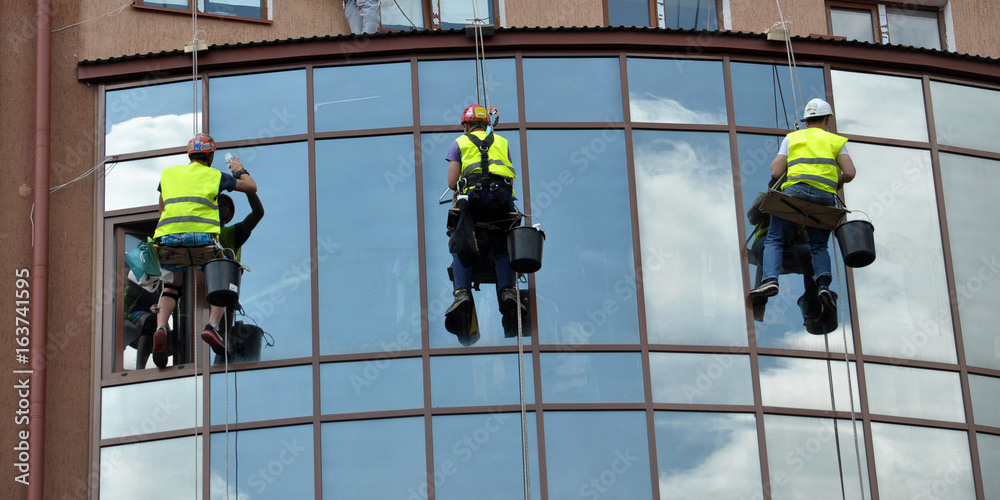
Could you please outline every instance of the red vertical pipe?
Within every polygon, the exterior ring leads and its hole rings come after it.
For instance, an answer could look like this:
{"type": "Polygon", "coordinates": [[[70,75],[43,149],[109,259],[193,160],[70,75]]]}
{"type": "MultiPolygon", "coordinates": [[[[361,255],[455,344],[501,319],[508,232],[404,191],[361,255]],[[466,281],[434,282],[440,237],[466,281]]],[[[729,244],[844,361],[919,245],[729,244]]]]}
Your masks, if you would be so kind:
{"type": "Polygon", "coordinates": [[[44,500],[44,462],[47,330],[49,222],[50,150],[51,44],[51,0],[37,0],[36,19],[36,47],[35,142],[33,228],[33,258],[32,269],[31,352],[29,445],[30,449],[29,465],[30,477],[27,492],[27,500],[44,500]]]}

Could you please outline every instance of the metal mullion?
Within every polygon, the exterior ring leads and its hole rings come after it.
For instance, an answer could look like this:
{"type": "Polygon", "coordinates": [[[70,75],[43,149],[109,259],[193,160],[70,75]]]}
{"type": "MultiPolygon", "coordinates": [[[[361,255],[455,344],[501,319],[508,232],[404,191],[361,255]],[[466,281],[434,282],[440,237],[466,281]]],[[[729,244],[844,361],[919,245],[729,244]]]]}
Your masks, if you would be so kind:
{"type": "Polygon", "coordinates": [[[635,278],[641,366],[644,394],[646,425],[652,494],[655,499],[660,497],[658,474],[658,466],[655,429],[655,412],[653,407],[652,382],[649,345],[646,318],[643,282],[641,242],[637,195],[637,184],[630,109],[627,56],[624,51],[619,55],[621,82],[626,164],[626,172],[628,184],[632,240],[632,248],[635,278]]]}
{"type": "MultiPolygon", "coordinates": [[[[868,493],[872,496],[872,500],[879,500],[879,494],[877,484],[877,476],[871,427],[871,420],[867,402],[868,398],[862,349],[860,321],[857,314],[858,306],[856,294],[852,293],[855,288],[852,268],[845,267],[845,279],[848,291],[847,302],[851,310],[852,340],[858,392],[857,396],[858,402],[852,425],[852,437],[854,437],[856,421],[860,418],[865,446],[864,450],[869,477],[868,493]]],[[[824,63],[824,83],[827,101],[833,104],[832,75],[832,66],[828,63],[824,63]]],[[[835,117],[831,124],[831,132],[837,133],[835,117]]],[[[849,347],[845,345],[845,357],[850,359],[849,347]]],[[[859,446],[858,453],[862,452],[859,446]]],[[[850,366],[848,361],[848,371],[850,366]]]]}
{"type": "Polygon", "coordinates": [[[928,137],[931,144],[931,165],[937,205],[944,267],[949,296],[955,346],[966,419],[972,469],[977,498],[985,498],[983,482],[983,472],[981,468],[969,377],[957,293],[957,287],[950,241],[941,165],[937,141],[930,82],[929,77],[925,75],[922,79],[924,98],[924,104],[927,120],[928,137]]]}
{"type": "MultiPolygon", "coordinates": [[[[320,417],[322,413],[322,388],[319,325],[318,281],[309,270],[313,282],[311,287],[312,305],[310,309],[312,329],[311,336],[312,346],[310,360],[312,368],[312,382],[313,412],[311,421],[313,433],[314,481],[314,496],[316,500],[321,500],[323,488],[322,465],[323,458],[322,449],[322,423],[320,417]]],[[[306,75],[306,109],[308,109],[306,138],[307,144],[307,172],[309,188],[309,200],[310,242],[318,241],[316,193],[316,133],[314,103],[314,66],[310,64],[305,67],[306,75]]],[[[318,245],[312,245],[310,252],[313,259],[318,258],[311,253],[315,251],[318,255],[318,245]]],[[[312,260],[314,264],[319,260],[312,260]]]]}

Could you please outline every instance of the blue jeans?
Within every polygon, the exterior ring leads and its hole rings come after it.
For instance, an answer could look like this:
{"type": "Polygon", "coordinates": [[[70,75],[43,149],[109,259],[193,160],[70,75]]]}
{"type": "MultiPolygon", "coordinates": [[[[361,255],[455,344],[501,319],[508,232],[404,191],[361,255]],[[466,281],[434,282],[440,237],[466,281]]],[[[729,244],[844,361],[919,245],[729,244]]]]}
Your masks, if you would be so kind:
{"type": "MultiPolygon", "coordinates": [[[[507,187],[502,187],[495,190],[486,190],[478,188],[469,191],[470,200],[469,209],[476,222],[507,221],[509,225],[510,213],[515,211],[511,189],[507,187]]],[[[505,228],[501,230],[488,230],[487,234],[492,251],[497,279],[497,290],[514,286],[514,276],[510,266],[506,236],[508,232],[505,228]]],[[[470,289],[472,284],[472,268],[463,266],[456,252],[452,253],[454,262],[452,266],[455,290],[463,288],[470,289]]],[[[498,226],[505,223],[501,222],[498,226]]]]}
{"type": "MultiPolygon", "coordinates": [[[[763,260],[763,280],[773,279],[777,280],[781,267],[783,255],[783,247],[786,234],[794,229],[796,224],[785,219],[772,215],[764,247],[763,260]]],[[[828,247],[831,230],[806,226],[806,231],[814,274],[813,279],[817,280],[824,275],[832,281],[831,268],[831,262],[828,247]]],[[[814,187],[804,183],[798,183],[785,188],[783,192],[795,198],[826,206],[835,206],[836,199],[834,194],[814,187]]]]}

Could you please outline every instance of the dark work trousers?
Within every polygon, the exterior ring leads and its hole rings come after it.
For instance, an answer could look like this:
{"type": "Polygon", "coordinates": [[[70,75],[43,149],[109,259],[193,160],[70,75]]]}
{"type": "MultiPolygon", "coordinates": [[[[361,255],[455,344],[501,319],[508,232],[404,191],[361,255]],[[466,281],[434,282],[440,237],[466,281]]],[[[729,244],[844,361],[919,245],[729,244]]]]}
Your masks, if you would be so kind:
{"type": "MultiPolygon", "coordinates": [[[[487,236],[492,249],[497,278],[497,290],[514,286],[514,277],[510,265],[506,238],[511,222],[511,213],[515,211],[511,187],[502,185],[492,190],[488,189],[476,188],[470,190],[466,193],[469,197],[468,209],[474,221],[487,223],[496,222],[496,228],[487,230],[487,236]]],[[[462,288],[471,289],[472,269],[462,264],[457,253],[453,253],[453,273],[455,291],[462,288]]]]}

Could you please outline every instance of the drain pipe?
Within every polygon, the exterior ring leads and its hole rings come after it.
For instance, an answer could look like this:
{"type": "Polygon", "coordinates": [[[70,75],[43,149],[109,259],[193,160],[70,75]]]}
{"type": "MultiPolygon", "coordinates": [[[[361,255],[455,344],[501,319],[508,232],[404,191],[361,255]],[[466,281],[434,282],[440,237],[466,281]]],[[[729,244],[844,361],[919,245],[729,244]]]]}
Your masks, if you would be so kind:
{"type": "Polygon", "coordinates": [[[43,500],[44,496],[46,368],[47,337],[49,221],[50,149],[50,127],[52,12],[51,0],[37,0],[36,21],[36,62],[34,188],[31,293],[31,357],[29,427],[29,462],[30,480],[27,490],[27,500],[43,500]]]}

